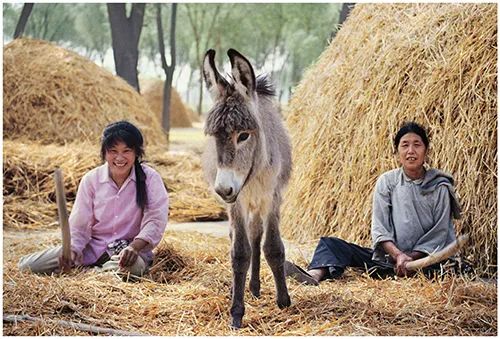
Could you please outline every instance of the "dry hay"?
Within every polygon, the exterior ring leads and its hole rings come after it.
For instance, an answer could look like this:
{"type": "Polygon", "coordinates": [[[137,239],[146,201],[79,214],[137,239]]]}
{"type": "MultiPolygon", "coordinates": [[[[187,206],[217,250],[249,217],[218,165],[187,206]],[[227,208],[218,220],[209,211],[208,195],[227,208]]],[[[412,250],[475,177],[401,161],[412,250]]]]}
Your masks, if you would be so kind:
{"type": "Polygon", "coordinates": [[[125,119],[135,123],[142,131],[148,144],[166,144],[166,139],[159,122],[140,95],[130,86],[125,81],[77,54],[48,42],[29,39],[16,39],[4,47],[3,115],[4,137],[8,139],[28,138],[44,144],[53,143],[63,144],[77,140],[97,143],[104,127],[110,122],[125,119]]]}
{"type": "Polygon", "coordinates": [[[19,272],[15,265],[20,256],[58,244],[58,232],[43,236],[39,231],[31,233],[7,232],[4,238],[3,314],[24,314],[45,319],[38,323],[21,322],[17,324],[4,323],[4,335],[88,335],[56,325],[53,320],[64,320],[152,335],[172,336],[177,335],[290,335],[392,335],[429,335],[442,336],[497,335],[497,300],[496,285],[476,282],[452,276],[432,282],[422,277],[407,279],[373,280],[357,272],[349,271],[342,280],[322,283],[319,287],[303,286],[290,279],[288,284],[293,306],[280,311],[275,302],[274,281],[268,265],[262,260],[261,297],[255,300],[247,290],[245,294],[246,312],[242,329],[236,332],[229,329],[231,270],[228,249],[230,240],[193,233],[167,231],[156,253],[164,262],[170,259],[170,264],[158,269],[159,259],[155,261],[155,276],[147,275],[141,281],[134,283],[122,282],[113,275],[86,271],[76,271],[64,276],[40,276],[19,272]],[[156,280],[162,269],[166,272],[162,279],[156,280]]]}
{"type": "Polygon", "coordinates": [[[361,4],[356,6],[336,38],[307,72],[290,102],[287,122],[292,136],[294,171],[284,203],[282,224],[285,236],[297,239],[310,239],[322,236],[336,236],[368,246],[370,239],[372,193],[377,177],[386,171],[398,166],[393,155],[392,139],[403,121],[416,120],[429,128],[431,139],[431,166],[453,173],[464,212],[462,220],[456,224],[459,233],[470,233],[471,240],[465,254],[478,265],[481,271],[496,271],[497,245],[497,132],[496,128],[497,106],[497,6],[493,4],[361,4]]]}
{"type": "MultiPolygon", "coordinates": [[[[141,91],[142,95],[152,111],[154,112],[159,122],[162,121],[163,100],[164,82],[165,81],[157,80],[146,83],[145,87],[141,91]]],[[[175,88],[171,87],[170,116],[170,127],[192,127],[190,116],[179,94],[175,88]]]]}
{"type": "Polygon", "coordinates": [[[192,108],[191,107],[186,105],[186,110],[192,122],[201,122],[201,118],[199,114],[192,108]]]}
{"type": "MultiPolygon", "coordinates": [[[[55,184],[53,178],[53,170],[59,166],[63,171],[68,208],[72,208],[79,182],[84,174],[101,163],[97,146],[84,143],[61,145],[40,145],[28,142],[24,143],[13,141],[5,140],[3,147],[4,178],[3,183],[4,208],[3,212],[4,222],[4,228],[45,228],[57,225],[57,210],[55,202],[55,184]]],[[[170,201],[170,220],[177,221],[218,220],[225,217],[225,213],[223,205],[217,202],[210,193],[203,177],[199,158],[188,154],[170,154],[159,147],[146,149],[146,161],[160,173],[169,193],[170,201]]]]}

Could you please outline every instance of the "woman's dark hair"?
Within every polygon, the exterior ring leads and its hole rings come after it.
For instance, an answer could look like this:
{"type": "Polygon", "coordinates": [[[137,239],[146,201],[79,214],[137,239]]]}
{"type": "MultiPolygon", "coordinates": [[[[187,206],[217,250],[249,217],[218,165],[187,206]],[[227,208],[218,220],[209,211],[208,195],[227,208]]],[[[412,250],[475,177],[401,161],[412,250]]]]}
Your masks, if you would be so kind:
{"type": "Polygon", "coordinates": [[[124,142],[127,146],[135,151],[136,157],[134,164],[136,176],[136,202],[143,211],[147,203],[146,180],[146,175],[141,165],[141,160],[145,153],[144,152],[143,143],[144,145],[143,137],[139,129],[128,121],[117,121],[106,126],[103,132],[101,144],[101,157],[104,162],[106,151],[110,149],[119,142],[124,142]]]}
{"type": "Polygon", "coordinates": [[[405,122],[401,127],[397,133],[394,139],[395,152],[397,152],[399,144],[400,141],[403,136],[408,133],[414,133],[421,137],[422,140],[427,150],[429,145],[429,140],[427,134],[425,130],[420,124],[413,122],[405,122]]]}

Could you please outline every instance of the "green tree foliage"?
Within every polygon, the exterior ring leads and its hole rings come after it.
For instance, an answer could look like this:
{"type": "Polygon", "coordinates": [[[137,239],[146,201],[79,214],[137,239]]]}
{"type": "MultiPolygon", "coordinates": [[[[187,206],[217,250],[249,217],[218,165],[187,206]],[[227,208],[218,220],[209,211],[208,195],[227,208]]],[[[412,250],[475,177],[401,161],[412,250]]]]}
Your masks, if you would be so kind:
{"type": "MultiPolygon", "coordinates": [[[[286,98],[300,80],[305,69],[315,61],[326,47],[336,30],[341,4],[321,3],[180,3],[177,12],[176,48],[177,70],[190,69],[189,78],[188,94],[190,103],[196,102],[201,107],[203,89],[202,76],[200,71],[203,55],[207,49],[214,48],[217,52],[217,62],[220,67],[227,64],[227,57],[225,53],[229,48],[235,48],[251,60],[257,73],[265,72],[270,73],[278,87],[278,92],[286,98]],[[195,91],[189,95],[190,88],[195,91]]],[[[106,52],[111,48],[110,28],[105,4],[101,3],[84,4],[36,3],[26,28],[25,35],[41,39],[51,40],[74,49],[92,59],[102,61],[106,52]]],[[[158,49],[155,6],[146,6],[143,29],[139,46],[140,52],[139,72],[144,73],[141,67],[154,64],[153,69],[159,78],[163,76],[158,49]]],[[[22,8],[22,4],[7,4],[3,5],[4,27],[4,41],[11,39],[22,8]]],[[[164,22],[170,22],[170,6],[164,6],[162,17],[164,22]]],[[[168,25],[164,25],[165,36],[170,34],[168,25]]]]}
{"type": "Polygon", "coordinates": [[[110,48],[111,42],[108,19],[105,4],[93,3],[95,4],[76,4],[75,9],[77,10],[77,14],[75,18],[75,29],[78,35],[74,38],[78,43],[78,44],[86,50],[87,56],[91,59],[99,59],[103,64],[106,51],[110,48]]]}

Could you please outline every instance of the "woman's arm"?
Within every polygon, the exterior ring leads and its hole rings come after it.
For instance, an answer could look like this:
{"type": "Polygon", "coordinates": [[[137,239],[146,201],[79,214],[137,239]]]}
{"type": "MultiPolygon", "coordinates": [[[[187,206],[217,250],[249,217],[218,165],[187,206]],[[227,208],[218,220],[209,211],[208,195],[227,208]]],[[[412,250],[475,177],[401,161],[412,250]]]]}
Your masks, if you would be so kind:
{"type": "Polygon", "coordinates": [[[86,174],[82,179],[79,185],[75,201],[69,219],[71,234],[71,248],[74,255],[72,255],[73,261],[72,265],[82,265],[83,257],[82,251],[89,242],[91,238],[91,225],[94,219],[93,208],[93,203],[94,191],[92,187],[90,175],[86,174]]]}
{"type": "Polygon", "coordinates": [[[376,249],[382,242],[387,241],[395,242],[394,232],[394,228],[392,224],[391,213],[392,206],[391,197],[391,192],[386,175],[382,175],[377,181],[373,194],[372,213],[371,235],[373,248],[376,249]]]}
{"type": "Polygon", "coordinates": [[[134,242],[139,239],[147,243],[143,246],[142,242],[136,242],[134,246],[138,248],[143,247],[138,251],[155,248],[162,238],[164,232],[168,221],[168,216],[169,198],[161,176],[155,171],[148,172],[147,189],[148,202],[143,214],[143,217],[141,223],[141,229],[138,235],[134,238],[134,242]]]}

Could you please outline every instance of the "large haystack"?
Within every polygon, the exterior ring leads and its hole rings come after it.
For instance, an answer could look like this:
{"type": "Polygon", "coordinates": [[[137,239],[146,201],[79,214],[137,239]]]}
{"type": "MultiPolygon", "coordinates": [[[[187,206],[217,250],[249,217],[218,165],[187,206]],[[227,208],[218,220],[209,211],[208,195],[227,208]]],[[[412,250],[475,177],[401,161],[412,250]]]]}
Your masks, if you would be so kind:
{"type": "Polygon", "coordinates": [[[454,174],[464,211],[462,220],[456,224],[459,233],[471,233],[471,240],[465,252],[484,270],[495,268],[497,253],[497,143],[496,119],[497,115],[497,4],[361,4],[356,6],[336,38],[304,77],[291,99],[287,121],[293,139],[294,173],[285,199],[282,224],[285,236],[301,239],[311,239],[326,235],[339,237],[370,246],[371,200],[375,181],[380,174],[397,166],[393,156],[391,140],[401,123],[406,120],[416,120],[429,128],[431,136],[431,165],[454,174]]]}
{"type": "MultiPolygon", "coordinates": [[[[157,80],[146,83],[145,87],[141,91],[142,95],[152,111],[154,112],[158,120],[161,121],[162,117],[163,101],[164,81],[157,80]]],[[[173,86],[171,89],[170,116],[170,127],[192,127],[191,119],[185,106],[179,94],[173,86]]]]}
{"type": "MultiPolygon", "coordinates": [[[[3,212],[5,229],[41,229],[57,227],[57,208],[55,202],[55,186],[53,178],[54,169],[60,167],[63,172],[67,199],[70,211],[74,201],[79,182],[85,173],[100,164],[98,146],[88,143],[75,143],[62,146],[56,145],[40,145],[36,143],[24,143],[6,140],[3,146],[3,159],[4,163],[3,176],[3,193],[4,201],[3,212]]],[[[146,161],[159,172],[169,193],[170,201],[170,221],[176,221],[220,220],[225,217],[225,209],[210,193],[203,177],[199,158],[188,154],[170,154],[159,146],[146,149],[146,161]]]]}
{"type": "Polygon", "coordinates": [[[75,53],[62,48],[48,42],[28,39],[17,39],[4,47],[3,117],[4,137],[10,139],[26,138],[41,143],[61,143],[86,140],[97,143],[104,126],[112,121],[126,119],[136,124],[142,131],[148,144],[165,144],[166,140],[158,120],[150,110],[142,97],[130,86],[125,81],[75,53]]]}

